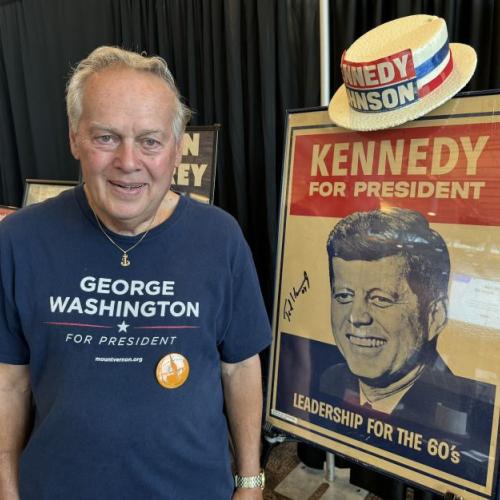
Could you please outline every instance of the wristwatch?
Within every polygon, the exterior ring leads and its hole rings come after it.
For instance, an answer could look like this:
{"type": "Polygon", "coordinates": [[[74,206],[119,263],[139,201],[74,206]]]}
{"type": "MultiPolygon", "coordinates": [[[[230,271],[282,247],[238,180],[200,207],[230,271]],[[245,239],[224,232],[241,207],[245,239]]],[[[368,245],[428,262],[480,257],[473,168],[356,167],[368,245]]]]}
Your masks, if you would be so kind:
{"type": "Polygon", "coordinates": [[[254,476],[241,476],[237,474],[234,475],[235,488],[259,488],[263,490],[265,485],[265,474],[263,470],[259,474],[254,476]]]}

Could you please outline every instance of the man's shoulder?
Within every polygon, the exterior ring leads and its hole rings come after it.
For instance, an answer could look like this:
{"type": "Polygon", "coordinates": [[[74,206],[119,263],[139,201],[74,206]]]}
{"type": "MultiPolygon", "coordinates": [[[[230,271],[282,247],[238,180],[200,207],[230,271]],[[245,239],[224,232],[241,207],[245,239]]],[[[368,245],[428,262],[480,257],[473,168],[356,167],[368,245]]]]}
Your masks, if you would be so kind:
{"type": "Polygon", "coordinates": [[[448,366],[442,358],[438,356],[435,362],[427,366],[423,376],[416,382],[424,388],[432,386],[438,391],[448,393],[450,399],[457,399],[472,398],[484,402],[493,402],[495,391],[495,386],[486,382],[463,377],[455,374],[448,366]]]}
{"type": "Polygon", "coordinates": [[[423,373],[401,400],[392,415],[405,420],[406,426],[410,421],[437,431],[464,437],[469,436],[479,436],[491,425],[495,396],[495,385],[455,375],[439,356],[434,363],[428,365],[423,373]]]}
{"type": "Polygon", "coordinates": [[[237,223],[234,217],[222,208],[212,204],[205,203],[189,197],[186,195],[180,195],[184,200],[187,206],[190,211],[205,219],[217,221],[226,221],[230,223],[237,223]]]}
{"type": "Polygon", "coordinates": [[[460,415],[469,415],[473,412],[484,411],[488,413],[493,406],[495,397],[495,385],[455,375],[439,356],[435,362],[427,366],[423,374],[415,383],[401,401],[397,414],[406,415],[414,413],[416,415],[421,413],[422,408],[427,408],[426,414],[430,417],[435,425],[436,419],[441,421],[444,414],[449,427],[451,421],[460,422],[460,415]]]}
{"type": "Polygon", "coordinates": [[[208,236],[215,242],[217,238],[227,240],[228,238],[237,240],[242,238],[242,232],[239,224],[233,216],[221,208],[211,204],[207,204],[184,196],[183,202],[186,207],[186,214],[188,218],[190,230],[194,231],[200,238],[204,235],[208,236]]]}
{"type": "Polygon", "coordinates": [[[338,363],[326,368],[321,375],[319,381],[319,388],[320,392],[334,396],[344,398],[346,391],[353,391],[357,393],[359,392],[358,387],[358,380],[349,369],[346,363],[338,363]]]}

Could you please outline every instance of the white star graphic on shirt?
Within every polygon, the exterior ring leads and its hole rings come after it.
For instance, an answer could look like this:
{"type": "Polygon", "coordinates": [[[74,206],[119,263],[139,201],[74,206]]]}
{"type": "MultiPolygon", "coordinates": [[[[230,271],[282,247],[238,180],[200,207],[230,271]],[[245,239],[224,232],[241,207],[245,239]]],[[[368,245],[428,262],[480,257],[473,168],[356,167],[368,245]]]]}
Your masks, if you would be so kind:
{"type": "Polygon", "coordinates": [[[123,323],[117,324],[118,330],[119,328],[118,333],[123,333],[121,332],[127,333],[127,329],[130,325],[125,323],[124,319],[122,322],[123,323]]]}

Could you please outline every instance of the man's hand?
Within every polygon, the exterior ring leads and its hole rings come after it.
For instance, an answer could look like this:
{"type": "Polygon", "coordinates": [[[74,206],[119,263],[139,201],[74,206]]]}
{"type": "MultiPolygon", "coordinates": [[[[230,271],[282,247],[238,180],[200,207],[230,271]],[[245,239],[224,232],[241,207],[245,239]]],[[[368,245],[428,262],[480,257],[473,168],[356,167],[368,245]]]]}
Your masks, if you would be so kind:
{"type": "MultiPolygon", "coordinates": [[[[234,451],[234,457],[237,474],[244,476],[252,476],[260,473],[260,443],[262,408],[263,403],[260,359],[257,354],[252,357],[238,363],[222,363],[222,377],[227,413],[234,451]]],[[[258,488],[237,488],[232,499],[243,500],[263,499],[262,490],[258,488]]]]}
{"type": "Polygon", "coordinates": [[[263,500],[263,491],[259,488],[237,488],[233,495],[232,500],[263,500]]]}

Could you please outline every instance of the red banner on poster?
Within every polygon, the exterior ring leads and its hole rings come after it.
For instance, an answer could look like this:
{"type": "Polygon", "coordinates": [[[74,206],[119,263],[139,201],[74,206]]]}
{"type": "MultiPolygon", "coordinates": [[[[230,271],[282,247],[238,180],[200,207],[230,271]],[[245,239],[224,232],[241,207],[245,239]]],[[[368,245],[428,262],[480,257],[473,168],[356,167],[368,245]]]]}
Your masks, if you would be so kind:
{"type": "Polygon", "coordinates": [[[356,132],[324,133],[297,136],[295,140],[291,211],[291,215],[342,217],[354,211],[366,211],[381,208],[388,203],[392,206],[417,210],[428,215],[432,222],[454,223],[480,225],[500,225],[500,202],[497,195],[500,189],[500,180],[495,168],[500,140],[500,128],[485,123],[469,125],[452,125],[442,124],[438,126],[387,130],[360,134],[356,132]]]}

